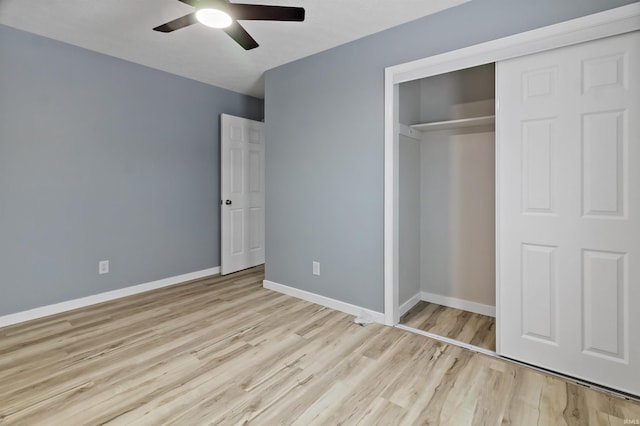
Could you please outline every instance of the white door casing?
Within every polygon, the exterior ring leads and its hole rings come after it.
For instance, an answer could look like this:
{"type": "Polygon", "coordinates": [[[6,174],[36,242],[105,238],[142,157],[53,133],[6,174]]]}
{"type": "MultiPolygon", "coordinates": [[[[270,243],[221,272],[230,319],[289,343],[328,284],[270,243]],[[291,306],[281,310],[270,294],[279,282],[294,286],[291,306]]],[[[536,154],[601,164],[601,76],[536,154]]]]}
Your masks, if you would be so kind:
{"type": "Polygon", "coordinates": [[[499,354],[640,396],[640,31],[625,34],[499,62],[497,68],[498,115],[499,219],[499,354]]]}
{"type": "Polygon", "coordinates": [[[224,275],[264,263],[265,256],[264,241],[265,230],[264,195],[264,142],[263,123],[222,113],[221,118],[221,274],[224,275]]]}

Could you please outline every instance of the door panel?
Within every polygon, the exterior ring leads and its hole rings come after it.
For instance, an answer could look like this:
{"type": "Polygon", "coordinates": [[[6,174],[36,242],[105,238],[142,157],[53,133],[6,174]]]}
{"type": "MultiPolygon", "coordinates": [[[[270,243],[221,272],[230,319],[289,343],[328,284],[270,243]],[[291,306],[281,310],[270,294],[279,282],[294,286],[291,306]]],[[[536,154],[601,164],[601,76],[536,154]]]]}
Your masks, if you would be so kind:
{"type": "Polygon", "coordinates": [[[624,200],[625,176],[623,163],[625,147],[624,129],[625,123],[625,110],[584,114],[583,119],[582,133],[583,171],[583,215],[598,216],[623,216],[624,200]]]}
{"type": "Polygon", "coordinates": [[[230,208],[229,211],[230,224],[231,242],[230,253],[232,256],[241,255],[245,252],[244,241],[244,215],[243,209],[235,208],[230,208]]]}
{"type": "Polygon", "coordinates": [[[549,119],[533,120],[522,123],[522,149],[523,183],[522,191],[523,195],[523,212],[528,213],[541,213],[554,214],[554,201],[556,190],[554,183],[553,168],[554,156],[553,150],[556,140],[554,120],[549,119]]]}
{"type": "Polygon", "coordinates": [[[498,113],[499,225],[499,354],[640,396],[640,127],[640,35],[635,32],[500,62],[497,68],[498,113]]]}
{"type": "Polygon", "coordinates": [[[226,274],[264,263],[264,140],[262,123],[238,117],[222,114],[221,120],[221,274],[226,274]]]}
{"type": "Polygon", "coordinates": [[[583,273],[582,277],[584,324],[584,345],[583,350],[593,355],[602,355],[624,361],[626,360],[626,349],[628,345],[625,330],[625,319],[624,296],[627,291],[627,281],[624,273],[626,254],[588,250],[583,250],[583,273]]]}
{"type": "Polygon", "coordinates": [[[555,257],[556,247],[528,244],[522,244],[522,296],[524,302],[522,308],[522,336],[540,340],[549,343],[556,344],[556,282],[555,257]]]}
{"type": "Polygon", "coordinates": [[[241,147],[237,148],[231,148],[229,151],[230,158],[229,167],[230,184],[228,189],[229,195],[242,195],[244,186],[244,170],[243,151],[241,147]]]}

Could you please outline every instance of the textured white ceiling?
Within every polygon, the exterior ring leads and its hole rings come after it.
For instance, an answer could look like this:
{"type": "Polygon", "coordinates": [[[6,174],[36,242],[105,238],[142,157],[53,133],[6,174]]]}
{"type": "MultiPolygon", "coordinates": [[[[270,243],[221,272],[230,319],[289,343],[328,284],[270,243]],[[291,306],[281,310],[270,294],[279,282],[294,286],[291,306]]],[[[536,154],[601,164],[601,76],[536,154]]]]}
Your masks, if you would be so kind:
{"type": "Polygon", "coordinates": [[[192,6],[174,0],[0,0],[0,23],[16,28],[168,72],[238,92],[258,97],[264,97],[263,72],[269,69],[465,2],[470,0],[239,0],[235,2],[275,5],[297,6],[306,8],[306,22],[240,21],[261,46],[247,52],[223,32],[197,24],[168,34],[152,31],[152,28],[193,11],[192,6]]]}

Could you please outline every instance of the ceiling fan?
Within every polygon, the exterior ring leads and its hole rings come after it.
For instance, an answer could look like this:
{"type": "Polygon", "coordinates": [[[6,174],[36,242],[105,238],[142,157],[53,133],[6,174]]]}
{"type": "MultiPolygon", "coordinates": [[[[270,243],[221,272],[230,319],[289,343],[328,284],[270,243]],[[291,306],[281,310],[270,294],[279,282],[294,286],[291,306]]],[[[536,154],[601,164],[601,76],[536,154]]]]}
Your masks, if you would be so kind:
{"type": "Polygon", "coordinates": [[[299,21],[305,21],[305,8],[296,7],[230,3],[226,0],[178,0],[196,8],[196,11],[154,28],[152,30],[167,33],[180,29],[198,22],[210,27],[223,29],[230,37],[246,50],[260,46],[238,22],[240,20],[299,21]]]}

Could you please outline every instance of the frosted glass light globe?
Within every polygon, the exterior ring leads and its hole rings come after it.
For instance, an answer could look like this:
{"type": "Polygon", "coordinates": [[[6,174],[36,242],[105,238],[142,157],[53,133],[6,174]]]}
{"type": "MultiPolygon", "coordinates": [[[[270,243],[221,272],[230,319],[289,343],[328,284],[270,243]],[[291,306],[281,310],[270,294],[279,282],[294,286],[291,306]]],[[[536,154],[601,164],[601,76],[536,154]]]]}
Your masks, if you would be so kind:
{"type": "Polygon", "coordinates": [[[196,11],[196,17],[199,22],[207,26],[214,28],[226,28],[232,24],[232,19],[230,15],[220,10],[208,8],[204,8],[196,11]]]}

